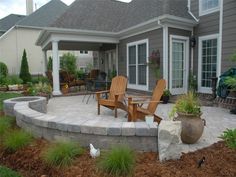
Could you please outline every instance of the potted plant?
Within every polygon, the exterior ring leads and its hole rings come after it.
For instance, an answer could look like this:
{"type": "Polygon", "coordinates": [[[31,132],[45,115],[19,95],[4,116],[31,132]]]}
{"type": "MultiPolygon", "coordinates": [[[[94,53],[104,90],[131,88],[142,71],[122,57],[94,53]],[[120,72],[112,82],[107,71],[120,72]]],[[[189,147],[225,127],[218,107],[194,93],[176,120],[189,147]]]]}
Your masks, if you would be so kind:
{"type": "Polygon", "coordinates": [[[66,85],[63,85],[61,90],[63,94],[67,94],[69,91],[69,89],[68,84],[64,84],[66,85]]]}
{"type": "Polygon", "coordinates": [[[204,129],[205,121],[204,119],[201,119],[202,111],[201,113],[200,105],[197,98],[192,91],[182,96],[177,100],[175,105],[172,110],[170,117],[174,117],[177,113],[177,117],[174,118],[174,120],[181,121],[182,126],[181,139],[183,143],[190,144],[197,142],[202,135],[204,129]]]}
{"type": "Polygon", "coordinates": [[[171,95],[170,91],[167,89],[165,89],[162,96],[162,100],[163,102],[161,103],[166,104],[167,104],[171,95]]]}

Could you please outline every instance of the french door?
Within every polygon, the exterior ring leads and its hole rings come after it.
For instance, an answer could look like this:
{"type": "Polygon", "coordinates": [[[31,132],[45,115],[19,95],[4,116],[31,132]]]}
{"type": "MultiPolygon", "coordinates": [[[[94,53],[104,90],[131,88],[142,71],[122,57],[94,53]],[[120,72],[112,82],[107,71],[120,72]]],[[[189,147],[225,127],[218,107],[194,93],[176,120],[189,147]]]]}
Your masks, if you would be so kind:
{"type": "Polygon", "coordinates": [[[170,70],[169,68],[170,74],[170,90],[173,95],[182,94],[186,93],[188,89],[188,74],[189,68],[188,70],[189,48],[189,44],[188,40],[190,40],[186,37],[178,36],[171,36],[170,41],[170,70]]]}
{"type": "Polygon", "coordinates": [[[128,86],[130,88],[141,90],[148,90],[148,69],[147,65],[148,59],[148,40],[141,40],[143,41],[139,41],[127,44],[127,75],[129,79],[128,86]]]}

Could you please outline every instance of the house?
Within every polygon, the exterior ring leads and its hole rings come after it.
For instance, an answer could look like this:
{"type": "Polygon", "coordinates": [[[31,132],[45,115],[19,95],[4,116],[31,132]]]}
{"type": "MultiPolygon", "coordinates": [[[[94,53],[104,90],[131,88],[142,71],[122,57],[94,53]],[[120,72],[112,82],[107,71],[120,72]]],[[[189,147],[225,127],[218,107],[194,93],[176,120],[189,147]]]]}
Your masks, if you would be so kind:
{"type": "Polygon", "coordinates": [[[0,20],[0,36],[1,36],[5,33],[11,28],[19,21],[23,19],[25,16],[23,15],[15,14],[11,14],[1,19],[0,20]]]}
{"type": "Polygon", "coordinates": [[[101,70],[110,69],[116,69],[118,74],[127,75],[129,79],[128,88],[133,89],[147,91],[151,91],[155,85],[157,79],[148,64],[150,55],[154,51],[160,51],[160,77],[166,79],[168,87],[172,94],[176,95],[186,93],[189,87],[189,77],[190,73],[196,76],[198,83],[198,91],[201,93],[211,93],[212,77],[219,76],[230,67],[236,65],[227,59],[234,50],[236,46],[236,35],[235,31],[236,23],[236,0],[155,0],[133,0],[129,3],[120,2],[115,0],[80,0],[74,2],[61,17],[56,20],[50,27],[44,29],[40,34],[37,40],[37,45],[41,46],[43,51],[53,50],[54,89],[53,94],[61,94],[59,89],[58,58],[58,51],[68,49],[99,51],[96,63],[101,70]]]}

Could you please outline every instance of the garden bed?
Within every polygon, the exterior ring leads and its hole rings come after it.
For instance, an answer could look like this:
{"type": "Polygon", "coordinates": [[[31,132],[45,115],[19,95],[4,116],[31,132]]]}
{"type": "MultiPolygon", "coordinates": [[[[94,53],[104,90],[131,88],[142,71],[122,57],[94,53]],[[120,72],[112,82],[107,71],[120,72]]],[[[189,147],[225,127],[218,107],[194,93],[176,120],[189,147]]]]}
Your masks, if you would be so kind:
{"type": "MultiPolygon", "coordinates": [[[[169,161],[162,164],[157,160],[157,153],[137,153],[137,157],[135,170],[133,176],[138,177],[151,177],[156,176],[171,177],[173,176],[177,177],[188,176],[203,176],[207,177],[224,176],[236,176],[236,150],[228,149],[223,142],[219,142],[207,148],[202,149],[192,153],[184,154],[180,160],[173,161],[169,161]],[[201,168],[197,168],[197,161],[203,157],[203,156],[207,159],[201,168]]],[[[106,175],[98,170],[96,164],[96,159],[92,159],[89,155],[88,150],[75,160],[72,166],[62,169],[53,168],[45,165],[41,159],[41,153],[43,149],[49,145],[49,142],[42,139],[37,139],[33,144],[14,153],[8,153],[1,148],[0,149],[0,164],[8,167],[19,172],[25,177],[35,177],[43,175],[55,177],[70,177],[77,176],[102,177],[106,175]]]]}

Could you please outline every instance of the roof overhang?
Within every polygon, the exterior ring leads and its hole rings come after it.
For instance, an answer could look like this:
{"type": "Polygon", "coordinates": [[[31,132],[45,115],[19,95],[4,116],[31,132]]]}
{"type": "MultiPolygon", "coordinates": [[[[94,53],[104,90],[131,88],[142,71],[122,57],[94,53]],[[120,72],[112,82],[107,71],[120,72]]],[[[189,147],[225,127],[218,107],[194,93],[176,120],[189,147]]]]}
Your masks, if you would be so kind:
{"type": "Polygon", "coordinates": [[[83,30],[71,29],[51,27],[46,28],[42,31],[41,32],[36,42],[36,45],[42,46],[43,50],[50,42],[55,41],[70,41],[74,42],[76,41],[83,42],[106,43],[115,43],[115,44],[119,43],[119,40],[132,36],[156,29],[161,28],[166,25],[166,26],[173,27],[186,30],[192,30],[192,28],[198,24],[195,20],[192,20],[184,18],[171,15],[163,15],[161,16],[150,20],[127,29],[117,32],[94,31],[92,30],[83,30]]]}

